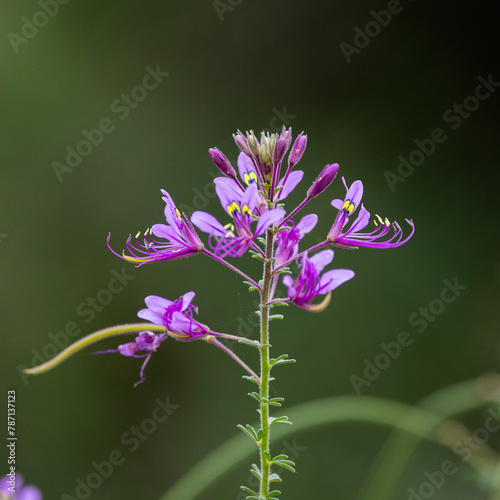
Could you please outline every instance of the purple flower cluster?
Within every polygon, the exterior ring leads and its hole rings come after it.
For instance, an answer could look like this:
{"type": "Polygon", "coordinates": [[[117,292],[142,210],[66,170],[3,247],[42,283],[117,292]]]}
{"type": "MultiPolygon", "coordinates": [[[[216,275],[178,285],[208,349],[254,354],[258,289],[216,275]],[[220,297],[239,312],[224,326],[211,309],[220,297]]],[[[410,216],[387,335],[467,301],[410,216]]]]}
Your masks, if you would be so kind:
{"type": "MultiPolygon", "coordinates": [[[[189,218],[179,212],[169,194],[163,190],[166,224],[155,224],[141,238],[129,236],[125,250],[121,255],[112,250],[116,255],[139,266],[146,263],[177,259],[203,253],[243,276],[260,292],[262,287],[225,259],[243,257],[249,250],[256,257],[269,261],[269,248],[262,248],[262,236],[271,234],[273,267],[271,293],[268,304],[288,302],[312,312],[323,311],[329,303],[332,291],[353,277],[355,272],[347,269],[333,269],[323,272],[324,268],[333,261],[334,251],[322,247],[333,246],[345,249],[364,247],[387,249],[397,247],[405,243],[414,235],[413,221],[406,219],[412,231],[405,237],[398,222],[391,223],[377,215],[374,230],[366,230],[370,220],[370,212],[362,205],[363,183],[356,179],[349,188],[343,178],[346,194],[344,199],[334,199],[331,203],[337,213],[330,230],[320,243],[301,251],[299,247],[304,236],[314,229],[318,221],[317,214],[307,214],[296,222],[294,218],[310,201],[325,191],[336,177],[340,165],[334,163],[325,167],[308,190],[303,201],[288,213],[284,208],[284,201],[303,179],[304,171],[294,169],[302,157],[307,144],[307,136],[302,133],[292,142],[291,130],[284,127],[280,134],[263,134],[259,138],[252,132],[234,134],[234,139],[241,152],[237,159],[237,172],[220,149],[210,149],[208,154],[224,176],[214,178],[215,190],[227,217],[222,221],[207,212],[196,211],[189,218]],[[273,299],[281,274],[287,297],[279,299],[273,299]],[[196,232],[195,228],[209,236],[206,247],[196,232]],[[289,268],[294,262],[299,269],[295,277],[289,268]],[[319,296],[325,296],[320,304],[312,302],[319,296]]],[[[194,292],[189,292],[175,302],[155,296],[146,297],[147,308],[138,313],[139,317],[166,329],[162,333],[141,332],[134,341],[105,352],[117,352],[126,356],[146,358],[141,370],[141,382],[144,378],[144,369],[152,354],[168,336],[183,341],[212,338],[218,335],[192,317],[197,310],[192,304],[194,292]]]]}

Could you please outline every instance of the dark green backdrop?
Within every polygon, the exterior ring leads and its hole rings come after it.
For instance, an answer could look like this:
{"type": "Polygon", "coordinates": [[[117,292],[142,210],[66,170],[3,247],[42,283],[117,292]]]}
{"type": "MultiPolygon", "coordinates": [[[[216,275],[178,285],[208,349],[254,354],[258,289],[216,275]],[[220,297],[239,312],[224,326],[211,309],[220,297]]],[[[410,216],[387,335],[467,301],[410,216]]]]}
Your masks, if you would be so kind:
{"type": "MultiPolygon", "coordinates": [[[[17,389],[18,469],[51,500],[74,494],[78,478],[84,478],[116,449],[126,458],[92,495],[91,499],[156,499],[184,472],[215,447],[236,433],[236,425],[257,418],[240,369],[220,352],[204,343],[167,342],[152,358],[145,383],[134,390],[140,362],[118,356],[92,356],[90,348],[48,374],[23,380],[18,366],[31,366],[34,350],[40,353],[72,321],[84,334],[117,323],[134,321],[146,295],[156,294],[171,298],[195,289],[200,320],[218,330],[245,333],[241,321],[252,322],[253,301],[238,278],[202,256],[136,268],[114,257],[104,245],[109,231],[119,251],[127,235],[164,220],[160,188],[167,189],[180,207],[223,213],[210,185],[215,169],[206,151],[216,145],[234,161],[238,155],[230,135],[238,129],[273,130],[284,124],[310,137],[301,165],[306,177],[290,201],[298,201],[325,163],[339,162],[342,170],[328,192],[310,205],[321,217],[314,239],[328,231],[334,215],[330,200],[344,195],[340,174],[349,182],[362,178],[365,185],[364,202],[368,209],[392,220],[414,219],[417,231],[410,243],[396,250],[336,251],[335,265],[354,269],[356,278],[338,290],[328,310],[317,316],[290,307],[285,321],[274,325],[273,347],[299,360],[296,365],[282,368],[273,390],[291,405],[326,396],[355,394],[351,376],[363,377],[366,359],[371,361],[404,330],[415,340],[361,393],[414,403],[436,389],[498,369],[498,322],[499,265],[496,226],[499,88],[490,82],[479,100],[470,99],[481,80],[500,81],[494,16],[475,2],[399,2],[198,1],[70,1],[63,5],[30,1],[4,2],[0,19],[1,100],[0,269],[1,282],[2,398],[8,389],[17,389]],[[151,416],[158,397],[180,406],[132,453],[122,435],[151,416]],[[467,287],[454,302],[445,305],[435,319],[411,325],[408,318],[440,298],[446,279],[467,287]],[[54,162],[65,163],[67,152],[100,124],[107,131],[76,168],[54,171],[54,162]],[[113,273],[125,270],[133,279],[93,316],[81,305],[107,287],[113,273]],[[418,140],[432,153],[390,188],[386,172],[398,173],[398,164],[416,149],[418,140]],[[134,92],[140,102],[120,103],[145,77],[149,68],[167,73],[153,90],[134,92]],[[390,21],[383,14],[378,25],[372,12],[390,7],[394,12],[390,21]],[[435,129],[442,129],[441,144],[425,143],[435,129]],[[457,111],[464,103],[474,111],[457,111]],[[373,38],[358,34],[367,28],[373,38]],[[43,16],[42,3],[52,14],[43,16]]],[[[299,475],[285,474],[283,499],[316,498],[355,499],[360,483],[388,431],[367,425],[351,424],[297,436],[297,445],[305,448],[296,459],[299,475]]],[[[408,498],[407,488],[420,484],[424,473],[442,462],[443,452],[429,446],[417,454],[398,498],[408,498]]],[[[465,465],[433,499],[482,499],[465,465]]],[[[248,477],[247,465],[238,468],[203,497],[233,500],[248,477]]],[[[251,351],[241,345],[236,351],[255,366],[251,351]]],[[[257,262],[242,264],[250,272],[260,272],[257,262]]]]}

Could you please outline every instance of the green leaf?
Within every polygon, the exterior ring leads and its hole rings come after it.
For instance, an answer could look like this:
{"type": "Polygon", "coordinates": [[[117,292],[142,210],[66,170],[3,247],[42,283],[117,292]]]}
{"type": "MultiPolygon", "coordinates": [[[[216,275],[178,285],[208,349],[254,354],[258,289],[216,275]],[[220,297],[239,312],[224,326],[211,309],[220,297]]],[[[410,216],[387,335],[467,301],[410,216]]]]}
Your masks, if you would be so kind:
{"type": "Polygon", "coordinates": [[[255,259],[259,260],[265,263],[268,260],[266,259],[259,254],[257,253],[251,256],[251,257],[255,259]]]}
{"type": "Polygon", "coordinates": [[[279,466],[288,470],[292,472],[296,472],[294,467],[295,465],[294,461],[288,460],[288,455],[277,455],[272,461],[273,465],[279,466]]]}
{"type": "Polygon", "coordinates": [[[257,287],[252,283],[246,280],[244,280],[243,283],[244,284],[248,285],[249,289],[250,292],[255,291],[259,291],[257,287]]]}
{"type": "Polygon", "coordinates": [[[251,473],[255,475],[260,482],[262,479],[261,472],[257,465],[254,463],[253,465],[252,463],[251,470],[250,468],[251,473]]]}
{"type": "Polygon", "coordinates": [[[257,385],[259,386],[259,384],[257,380],[252,376],[243,375],[242,378],[253,382],[257,385]]]}
{"type": "Polygon", "coordinates": [[[247,496],[246,499],[249,500],[260,500],[260,495],[251,489],[245,486],[240,486],[240,489],[250,494],[252,496],[247,496]]]}
{"type": "Polygon", "coordinates": [[[287,416],[283,416],[279,417],[270,417],[270,423],[272,424],[276,423],[287,424],[292,425],[292,423],[288,418],[287,416]]]}
{"type": "Polygon", "coordinates": [[[275,315],[270,315],[269,317],[269,321],[278,319],[282,319],[285,317],[281,314],[273,314],[275,315]]]}
{"type": "Polygon", "coordinates": [[[284,306],[288,307],[290,304],[287,302],[272,302],[274,303],[270,304],[270,307],[277,307],[284,306]]]}
{"type": "Polygon", "coordinates": [[[272,367],[283,364],[291,363],[295,363],[297,361],[294,359],[289,359],[287,354],[283,354],[277,358],[273,358],[269,361],[272,367]]]}
{"type": "Polygon", "coordinates": [[[278,397],[274,398],[272,398],[268,400],[268,404],[273,406],[280,407],[281,407],[281,402],[285,401],[284,400],[284,398],[278,397]]]}
{"type": "Polygon", "coordinates": [[[261,404],[263,404],[266,402],[259,394],[255,392],[252,392],[247,394],[261,404]]]}
{"type": "Polygon", "coordinates": [[[269,477],[269,481],[272,482],[282,482],[282,480],[278,473],[271,473],[269,477]]]}
{"type": "Polygon", "coordinates": [[[258,434],[252,426],[248,424],[245,426],[238,424],[237,427],[238,428],[254,441],[257,443],[259,440],[258,434]]]}
{"type": "Polygon", "coordinates": [[[279,495],[282,493],[278,490],[274,490],[272,491],[265,496],[266,500],[278,500],[277,495],[279,495]]]}

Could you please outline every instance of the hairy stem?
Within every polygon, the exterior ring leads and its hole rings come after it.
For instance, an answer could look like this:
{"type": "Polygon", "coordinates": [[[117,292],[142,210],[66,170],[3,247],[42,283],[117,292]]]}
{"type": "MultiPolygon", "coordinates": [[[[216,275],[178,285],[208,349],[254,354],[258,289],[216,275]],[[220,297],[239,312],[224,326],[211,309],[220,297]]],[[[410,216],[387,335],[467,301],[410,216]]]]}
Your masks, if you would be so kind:
{"type": "Polygon", "coordinates": [[[269,401],[270,363],[269,324],[269,307],[268,303],[272,298],[271,290],[272,286],[273,263],[272,259],[273,253],[274,235],[269,229],[266,234],[266,262],[264,263],[260,310],[261,314],[261,335],[260,339],[261,347],[261,374],[260,395],[261,399],[260,408],[260,417],[261,421],[262,437],[258,443],[260,449],[261,469],[261,476],[260,495],[265,497],[269,492],[271,460],[270,449],[270,420],[268,399],[269,401]]]}

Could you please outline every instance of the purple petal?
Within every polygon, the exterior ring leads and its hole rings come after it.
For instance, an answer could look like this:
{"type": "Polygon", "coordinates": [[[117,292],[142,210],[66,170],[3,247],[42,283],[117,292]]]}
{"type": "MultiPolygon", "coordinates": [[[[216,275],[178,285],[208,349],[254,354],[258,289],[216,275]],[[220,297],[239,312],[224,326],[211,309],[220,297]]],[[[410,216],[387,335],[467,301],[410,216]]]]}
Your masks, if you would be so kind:
{"type": "Polygon", "coordinates": [[[162,199],[166,202],[165,211],[165,217],[169,225],[174,226],[178,225],[180,220],[178,215],[176,206],[168,192],[162,189],[161,191],[163,195],[164,195],[162,199]]]}
{"type": "MultiPolygon", "coordinates": [[[[9,487],[11,486],[10,481],[10,476],[4,475],[0,480],[0,492],[8,492],[9,487]]],[[[18,491],[22,488],[24,481],[23,477],[20,473],[15,473],[14,478],[15,485],[16,491],[18,491]]]]}
{"type": "Polygon", "coordinates": [[[334,257],[334,253],[333,250],[327,249],[319,252],[314,255],[309,259],[316,269],[318,273],[321,273],[325,266],[331,263],[334,257]]]}
{"type": "Polygon", "coordinates": [[[356,219],[349,229],[346,234],[357,232],[365,228],[369,222],[370,217],[370,213],[364,207],[362,203],[360,209],[360,210],[356,219]]]}
{"type": "Polygon", "coordinates": [[[182,298],[182,311],[184,311],[190,306],[192,301],[195,296],[195,292],[193,291],[192,291],[184,294],[182,298]]]}
{"type": "Polygon", "coordinates": [[[276,223],[276,224],[283,219],[286,213],[285,209],[271,209],[264,213],[259,219],[256,227],[255,236],[259,236],[265,232],[267,228],[276,223]]]}
{"type": "Polygon", "coordinates": [[[159,296],[152,295],[145,298],[145,303],[149,309],[153,311],[158,313],[162,312],[173,304],[174,302],[159,296]]]}
{"type": "Polygon", "coordinates": [[[336,269],[325,272],[321,277],[319,293],[324,294],[328,293],[347,281],[353,278],[355,274],[352,270],[344,269],[336,269]]]}
{"type": "Polygon", "coordinates": [[[228,213],[228,206],[232,204],[235,201],[239,203],[243,194],[241,190],[233,179],[225,178],[226,177],[222,177],[214,179],[214,183],[216,188],[216,192],[219,199],[224,210],[228,213]]]}
{"type": "Polygon", "coordinates": [[[295,188],[302,179],[305,172],[298,170],[300,171],[295,171],[291,173],[283,184],[283,181],[278,185],[283,187],[282,188],[278,195],[277,199],[281,201],[285,199],[295,188]]]}
{"type": "Polygon", "coordinates": [[[296,292],[294,286],[294,281],[291,275],[285,275],[283,278],[282,282],[287,288],[289,297],[293,299],[296,294],[296,292]]]}
{"type": "Polygon", "coordinates": [[[160,314],[156,313],[149,309],[141,309],[137,314],[138,317],[145,320],[150,322],[159,326],[165,326],[163,318],[163,314],[160,314]]]}
{"type": "Polygon", "coordinates": [[[17,494],[16,499],[19,500],[42,500],[42,494],[40,490],[34,486],[28,485],[30,486],[25,486],[21,491],[21,492],[17,494]]]}
{"type": "Polygon", "coordinates": [[[257,186],[256,184],[250,184],[246,189],[241,200],[241,209],[245,205],[247,205],[252,214],[259,200],[257,186]]]}
{"type": "Polygon", "coordinates": [[[222,224],[213,216],[205,212],[197,211],[192,214],[191,218],[191,222],[198,227],[201,231],[212,235],[221,236],[225,236],[226,230],[222,224]]]}
{"type": "Polygon", "coordinates": [[[151,231],[154,236],[165,239],[172,243],[179,243],[179,238],[183,238],[182,237],[177,226],[168,226],[164,224],[156,224],[151,227],[151,231]]]}
{"type": "Polygon", "coordinates": [[[171,327],[174,332],[178,332],[184,335],[195,338],[200,336],[205,335],[211,331],[206,327],[197,321],[187,317],[183,313],[176,311],[172,316],[171,327]]]}
{"type": "Polygon", "coordinates": [[[339,199],[334,199],[333,201],[332,199],[331,205],[335,208],[339,210],[341,210],[343,205],[344,201],[339,199]]]}
{"type": "Polygon", "coordinates": [[[245,185],[249,185],[252,183],[257,183],[257,178],[258,180],[257,173],[255,167],[249,157],[245,153],[240,153],[237,160],[240,178],[244,181],[245,185]]]}
{"type": "Polygon", "coordinates": [[[363,193],[363,185],[361,181],[360,180],[356,180],[350,187],[346,194],[345,200],[350,200],[354,205],[356,209],[361,200],[363,193]]]}
{"type": "Polygon", "coordinates": [[[318,216],[315,214],[310,214],[305,216],[301,219],[301,221],[297,224],[297,228],[301,234],[306,234],[310,232],[315,226],[316,225],[318,220],[318,216]]]}

